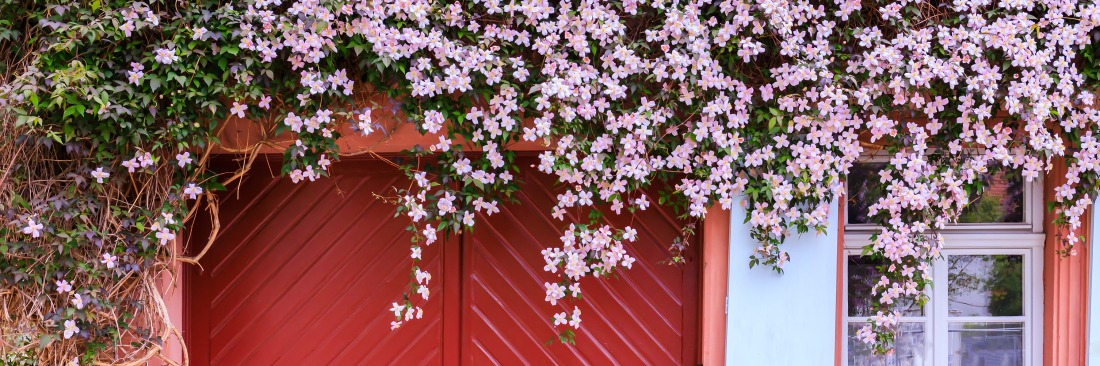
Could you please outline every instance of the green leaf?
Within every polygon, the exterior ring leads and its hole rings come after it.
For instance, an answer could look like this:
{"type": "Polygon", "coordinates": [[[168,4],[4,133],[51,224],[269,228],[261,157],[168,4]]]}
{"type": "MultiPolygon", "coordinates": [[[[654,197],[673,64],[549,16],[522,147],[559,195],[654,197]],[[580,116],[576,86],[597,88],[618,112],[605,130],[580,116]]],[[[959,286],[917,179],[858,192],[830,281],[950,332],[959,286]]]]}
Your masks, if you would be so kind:
{"type": "Polygon", "coordinates": [[[13,194],[11,197],[11,203],[25,209],[29,209],[30,207],[29,203],[20,195],[18,194],[13,194]]]}
{"type": "MultiPolygon", "coordinates": [[[[75,133],[74,128],[72,124],[66,124],[62,126],[66,141],[67,140],[73,140],[75,136],[75,133]]],[[[66,110],[66,115],[68,114],[68,110],[66,110]]]]}
{"type": "Polygon", "coordinates": [[[92,2],[90,6],[92,10],[92,11],[96,11],[101,5],[101,0],[96,0],[92,2]]]}
{"type": "Polygon", "coordinates": [[[209,190],[214,191],[224,191],[228,189],[221,183],[215,181],[212,181],[205,184],[205,185],[209,190]]]}

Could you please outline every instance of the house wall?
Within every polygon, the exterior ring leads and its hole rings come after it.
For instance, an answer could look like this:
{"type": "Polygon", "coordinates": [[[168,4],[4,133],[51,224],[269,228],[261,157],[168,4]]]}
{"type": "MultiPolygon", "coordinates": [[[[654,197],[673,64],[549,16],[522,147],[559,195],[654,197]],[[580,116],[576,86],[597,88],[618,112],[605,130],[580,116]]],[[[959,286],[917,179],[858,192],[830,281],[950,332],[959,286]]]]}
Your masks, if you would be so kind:
{"type": "Polygon", "coordinates": [[[727,299],[730,234],[730,212],[719,207],[713,207],[708,211],[707,218],[704,222],[703,232],[702,307],[702,313],[703,319],[701,341],[701,351],[703,365],[720,365],[725,363],[725,354],[726,324],[728,315],[726,311],[727,299]]]}
{"type": "Polygon", "coordinates": [[[836,279],[838,268],[836,246],[840,236],[836,202],[831,204],[828,228],[824,234],[810,233],[789,237],[783,247],[790,253],[791,259],[781,275],[767,268],[749,268],[746,262],[758,245],[749,235],[750,224],[745,223],[746,210],[738,205],[732,210],[730,219],[729,314],[727,321],[726,354],[726,365],[820,365],[822,361],[834,359],[835,354],[836,316],[838,309],[834,300],[839,289],[836,279]],[[797,344],[797,351],[791,348],[797,344]]]}
{"type": "MultiPolygon", "coordinates": [[[[184,324],[185,294],[183,286],[183,262],[176,262],[172,264],[176,277],[166,271],[160,274],[157,283],[162,299],[167,310],[169,320],[178,332],[170,333],[168,339],[165,339],[162,353],[163,357],[177,364],[186,364],[185,349],[182,339],[182,328],[184,324]]],[[[183,239],[178,239],[173,242],[172,249],[178,253],[182,251],[183,239]]],[[[154,358],[149,363],[154,366],[171,365],[162,359],[154,358]]]]}
{"type": "MultiPolygon", "coordinates": [[[[745,210],[737,207],[731,212],[713,208],[703,228],[702,319],[700,347],[705,365],[779,364],[818,365],[822,359],[833,358],[837,366],[842,363],[839,325],[842,282],[840,271],[842,230],[839,226],[840,207],[835,207],[828,235],[816,236],[810,234],[787,241],[793,260],[783,277],[761,268],[749,270],[746,261],[755,245],[750,241],[744,224],[745,210]],[[729,292],[728,314],[756,314],[752,316],[727,316],[727,291],[729,292]],[[762,337],[748,330],[763,329],[769,336],[762,337]],[[801,344],[799,352],[789,352],[791,344],[801,344]],[[774,357],[790,357],[791,363],[779,362],[774,357]],[[806,315],[797,317],[806,321],[794,321],[791,314],[806,315]],[[820,299],[837,299],[834,303],[820,299]]],[[[1100,290],[1089,288],[1089,276],[1100,282],[1100,270],[1088,271],[1090,251],[1087,245],[1079,246],[1077,256],[1064,258],[1053,253],[1055,233],[1048,231],[1048,247],[1044,265],[1044,365],[1065,366],[1085,365],[1086,356],[1100,359],[1100,320],[1088,317],[1089,305],[1100,312],[1100,290]]],[[[349,130],[341,131],[346,137],[340,140],[342,153],[352,155],[395,153],[418,144],[424,146],[435,143],[434,139],[422,136],[408,123],[397,123],[398,116],[385,116],[378,121],[387,127],[385,132],[363,137],[349,130]]],[[[222,143],[214,151],[221,154],[260,153],[280,153],[289,140],[272,140],[267,138],[267,132],[248,121],[232,119],[224,123],[219,137],[222,143]]],[[[164,296],[173,324],[183,327],[186,310],[185,277],[162,280],[164,296]]],[[[178,340],[169,339],[164,355],[177,363],[185,363],[186,356],[178,340]]],[[[524,142],[507,147],[519,151],[538,151],[547,148],[540,144],[524,142]]],[[[1045,192],[1050,192],[1061,172],[1056,169],[1046,179],[1045,192]]],[[[1093,217],[1092,227],[1100,226],[1099,218],[1093,217]]]]}
{"type": "MultiPolygon", "coordinates": [[[[1043,365],[1048,366],[1082,366],[1086,364],[1087,347],[1088,295],[1088,261],[1091,241],[1088,237],[1090,224],[1087,219],[1077,232],[1062,232],[1053,222],[1053,215],[1045,215],[1044,231],[1047,237],[1044,249],[1043,279],[1044,285],[1043,348],[1043,365]],[[1083,244],[1077,246],[1077,255],[1063,256],[1056,251],[1061,247],[1061,240],[1068,235],[1081,235],[1086,237],[1083,244]]],[[[1066,169],[1062,159],[1057,159],[1052,170],[1044,178],[1043,196],[1045,202],[1050,202],[1054,196],[1054,188],[1065,182],[1066,169]]]]}

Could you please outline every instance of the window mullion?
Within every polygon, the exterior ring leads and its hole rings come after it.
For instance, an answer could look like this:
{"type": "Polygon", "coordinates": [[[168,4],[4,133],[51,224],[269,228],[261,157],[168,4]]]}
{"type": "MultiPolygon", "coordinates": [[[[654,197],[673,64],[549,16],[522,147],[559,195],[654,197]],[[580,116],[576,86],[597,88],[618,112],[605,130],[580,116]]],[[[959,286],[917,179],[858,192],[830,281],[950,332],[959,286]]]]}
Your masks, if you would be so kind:
{"type": "Polygon", "coordinates": [[[948,295],[948,265],[946,259],[946,254],[933,262],[933,283],[941,285],[932,286],[933,292],[931,297],[932,311],[931,333],[932,339],[930,343],[932,348],[934,365],[947,365],[949,357],[949,342],[948,323],[947,319],[949,314],[948,303],[947,299],[948,295]]]}

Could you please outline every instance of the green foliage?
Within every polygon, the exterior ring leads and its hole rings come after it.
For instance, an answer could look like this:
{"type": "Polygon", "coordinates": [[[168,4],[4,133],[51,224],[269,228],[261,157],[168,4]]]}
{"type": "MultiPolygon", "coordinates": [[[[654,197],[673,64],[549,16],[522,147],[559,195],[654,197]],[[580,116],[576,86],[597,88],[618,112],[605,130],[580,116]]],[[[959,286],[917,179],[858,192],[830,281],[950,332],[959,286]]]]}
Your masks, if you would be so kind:
{"type": "Polygon", "coordinates": [[[0,1],[0,50],[6,50],[7,65],[23,65],[20,70],[2,69],[5,77],[0,93],[0,120],[4,122],[5,170],[0,211],[5,220],[3,254],[0,258],[0,285],[24,287],[29,312],[17,317],[19,324],[3,324],[4,332],[18,325],[47,350],[33,357],[45,364],[67,362],[74,353],[94,360],[103,350],[131,343],[139,350],[161,344],[163,331],[153,320],[145,285],[149,277],[163,268],[170,253],[159,236],[179,230],[188,208],[179,190],[193,182],[209,191],[220,186],[197,162],[177,170],[174,155],[185,151],[197,157],[210,145],[217,124],[228,116],[227,99],[257,98],[262,91],[277,90],[284,84],[252,73],[274,72],[254,66],[244,73],[241,64],[258,64],[254,58],[238,56],[214,42],[192,39],[194,24],[201,24],[225,42],[231,42],[236,28],[235,12],[214,2],[154,2],[149,4],[101,0],[76,2],[0,1]],[[152,164],[129,173],[121,164],[149,152],[152,164]],[[31,220],[43,225],[41,238],[28,236],[19,231],[31,220]],[[157,49],[172,49],[179,60],[166,64],[155,61],[157,49]],[[70,337],[61,336],[65,321],[74,321],[80,331],[70,337]],[[143,76],[130,82],[131,63],[142,64],[143,76]],[[57,280],[72,283],[72,291],[63,293],[57,290],[57,280]],[[90,173],[99,169],[111,175],[99,183],[90,173]],[[84,299],[80,307],[71,302],[76,294],[84,299]],[[108,267],[105,256],[114,258],[108,267]]]}
{"type": "MultiPolygon", "coordinates": [[[[40,344],[38,350],[6,354],[5,363],[28,359],[59,365],[75,356],[84,361],[122,362],[111,358],[118,348],[155,349],[168,333],[150,317],[149,281],[172,258],[165,237],[182,229],[192,209],[191,196],[226,188],[221,173],[204,165],[220,129],[233,117],[251,120],[265,133],[294,139],[283,151],[282,173],[301,179],[304,169],[325,177],[324,161],[338,158],[340,129],[296,131],[282,120],[292,113],[303,117],[331,111],[333,121],[348,122],[370,113],[366,103],[426,132],[422,123],[430,110],[450,122],[441,137],[484,148],[483,127],[468,121],[470,110],[492,104],[505,88],[515,92],[514,102],[528,112],[540,104],[540,92],[525,87],[549,80],[538,71],[522,78],[505,77],[492,84],[477,74],[471,90],[410,97],[409,73],[440,70],[417,70],[413,60],[427,52],[396,60],[384,56],[361,34],[340,35],[339,42],[324,46],[325,57],[309,68],[323,78],[338,72],[386,102],[357,100],[336,90],[315,92],[301,83],[303,70],[281,57],[266,58],[243,44],[267,40],[266,26],[248,5],[211,0],[134,2],[111,0],[0,0],[0,161],[4,170],[0,174],[0,286],[20,289],[14,301],[26,306],[17,324],[0,324],[0,332],[18,328],[28,336],[18,344],[40,344]],[[65,323],[72,321],[80,330],[65,337],[65,323]],[[59,281],[71,282],[73,291],[57,291],[59,281]],[[72,303],[76,293],[84,297],[82,307],[72,303]]],[[[822,110],[793,113],[771,98],[750,99],[736,153],[691,127],[707,107],[687,96],[700,80],[684,81],[683,90],[644,74],[621,80],[632,100],[615,100],[607,109],[620,114],[638,110],[643,98],[668,112],[665,131],[647,131],[638,150],[667,158],[678,147],[699,142],[712,150],[708,158],[735,157],[772,148],[781,136],[788,145],[808,138],[798,119],[822,110]]],[[[478,201],[509,202],[518,190],[518,179],[500,179],[488,184],[458,172],[452,163],[471,157],[472,169],[519,175],[515,152],[501,146],[502,168],[459,146],[443,151],[416,146],[399,163],[409,177],[432,173],[422,203],[435,206],[446,193],[455,195],[456,206],[468,207],[478,201]]],[[[728,182],[738,182],[750,206],[780,202],[790,208],[808,208],[831,200],[846,172],[807,168],[787,174],[787,166],[796,156],[782,148],[757,166],[730,168],[728,182]],[[790,186],[787,193],[778,190],[780,180],[790,186]]],[[[656,203],[671,206],[684,217],[699,210],[675,186],[685,175],[702,178],[718,175],[717,168],[668,169],[621,181],[625,192],[656,191],[656,203]]],[[[782,219],[783,225],[754,225],[752,235],[762,245],[749,266],[766,265],[780,272],[788,257],[779,247],[790,236],[826,229],[822,221],[801,216],[782,219]]],[[[872,75],[844,71],[855,29],[878,23],[858,11],[836,27],[837,55],[815,66],[836,76],[835,87],[853,89],[876,80],[872,75]]],[[[739,82],[758,84],[772,79],[772,67],[789,61],[789,56],[761,55],[748,64],[739,56],[735,38],[726,46],[713,45],[718,68],[739,82]]],[[[615,136],[616,127],[585,118],[558,118],[550,125],[550,136],[573,139],[575,151],[591,151],[597,136],[615,136]]],[[[534,71],[545,59],[528,45],[499,41],[462,27],[440,27],[439,34],[461,45],[489,46],[502,55],[524,55],[534,71]]],[[[634,45],[587,44],[563,53],[562,60],[597,65],[619,45],[646,57],[663,52],[640,40],[634,45]]],[[[1090,82],[1100,82],[1100,50],[1091,44],[1084,47],[1077,64],[1090,82]]],[[[922,112],[898,107],[887,94],[866,100],[867,110],[853,108],[852,112],[896,113],[916,117],[922,112]]],[[[936,84],[920,92],[952,99],[939,119],[959,119],[956,87],[936,84]]],[[[461,212],[434,214],[435,229],[453,232],[469,229],[461,212]]],[[[928,158],[940,174],[958,170],[962,157],[935,151],[928,158]]],[[[996,201],[987,196],[963,220],[983,221],[1001,213],[996,201]]],[[[928,145],[942,148],[962,133],[960,124],[948,124],[928,139],[928,145]]],[[[913,210],[899,214],[902,222],[926,222],[949,213],[913,210]]],[[[893,155],[913,141],[906,135],[883,137],[883,152],[893,155]]],[[[909,20],[926,16],[918,6],[904,6],[904,17],[886,31],[915,26],[909,20]]],[[[617,163],[614,151],[606,150],[592,156],[605,169],[617,163]]],[[[518,127],[490,140],[504,144],[522,141],[518,127]]],[[[569,171],[581,157],[554,160],[548,170],[569,171]]],[[[582,231],[602,221],[607,211],[589,210],[582,231]]],[[[987,55],[1008,74],[1016,71],[1002,54],[987,55]]],[[[708,191],[707,202],[732,206],[734,199],[708,191]]],[[[530,116],[506,113],[507,122],[525,127],[530,116]]],[[[763,48],[780,50],[782,41],[761,35],[763,48]]],[[[816,155],[844,156],[837,144],[821,144],[834,151],[814,151],[816,155]]],[[[1096,177],[1083,176],[1081,192],[1095,190],[1096,177]]],[[[959,16],[936,17],[933,23],[954,24],[963,21],[959,16]]],[[[966,194],[981,192],[984,182],[966,182],[966,194]]],[[[415,244],[425,240],[416,224],[408,226],[415,244]]],[[[687,241],[676,238],[672,263],[683,263],[677,251],[687,241]]],[[[615,193],[596,201],[629,201],[625,194],[615,193]]],[[[1072,145],[1082,141],[1078,131],[1063,134],[1072,145]]],[[[567,329],[557,340],[573,344],[575,334],[567,329]]],[[[476,1],[456,4],[461,11],[475,11],[476,1]]],[[[416,189],[396,189],[397,197],[416,196],[416,189]]],[[[869,216],[871,222],[889,221],[887,212],[869,216]]],[[[894,335],[882,332],[877,339],[888,346],[894,335]]],[[[864,199],[878,199],[884,192],[862,192],[864,199]]],[[[913,183],[925,183],[941,177],[918,176],[913,183]]],[[[397,215],[413,214],[408,206],[398,205],[397,215]]],[[[938,44],[932,54],[943,57],[949,53],[938,44]]],[[[648,15],[667,19],[665,7],[648,15]]],[[[830,132],[814,138],[828,140],[841,132],[830,132]]],[[[323,4],[335,8],[351,4],[337,1],[323,4]]],[[[615,276],[612,268],[600,268],[597,273],[615,276]]],[[[718,15],[718,5],[703,10],[718,15]]],[[[921,291],[931,281],[918,279],[921,291]]],[[[322,27],[311,20],[302,27],[322,27]]],[[[641,30],[654,25],[629,24],[641,30]]]]}
{"type": "Polygon", "coordinates": [[[999,222],[1004,215],[1003,210],[1001,207],[1000,197],[988,195],[983,195],[978,202],[969,206],[959,217],[959,222],[980,223],[999,222]]]}
{"type": "Polygon", "coordinates": [[[1023,281],[1024,277],[1022,256],[1009,256],[994,256],[990,278],[984,289],[990,294],[989,308],[992,316],[1013,316],[1024,314],[1023,307],[1027,300],[1023,298],[1023,281]]]}

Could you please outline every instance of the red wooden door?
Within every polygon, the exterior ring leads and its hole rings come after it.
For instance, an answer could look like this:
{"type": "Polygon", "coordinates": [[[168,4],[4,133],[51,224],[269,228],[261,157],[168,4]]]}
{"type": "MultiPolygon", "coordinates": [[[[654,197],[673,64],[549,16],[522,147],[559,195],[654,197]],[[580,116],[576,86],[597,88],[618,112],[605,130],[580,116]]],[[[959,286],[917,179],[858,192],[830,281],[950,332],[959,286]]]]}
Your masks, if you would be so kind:
{"type": "MultiPolygon", "coordinates": [[[[440,364],[442,359],[442,301],[427,302],[424,318],[391,332],[392,313],[384,311],[408,285],[409,241],[404,225],[393,219],[393,206],[374,197],[403,178],[394,168],[376,161],[340,165],[337,176],[305,184],[292,184],[289,179],[273,179],[265,172],[267,167],[256,166],[241,185],[240,194],[223,195],[221,206],[221,229],[216,241],[201,261],[203,271],[194,271],[189,284],[191,295],[189,341],[195,365],[273,365],[440,364]]],[[[437,275],[430,290],[440,294],[444,275],[437,251],[424,251],[424,267],[437,275]]],[[[207,230],[197,228],[191,246],[204,244],[207,230]]]]}
{"type": "Polygon", "coordinates": [[[671,213],[653,205],[647,211],[639,211],[632,221],[628,216],[614,216],[608,221],[618,227],[631,225],[639,231],[638,241],[625,244],[628,253],[638,258],[631,269],[617,272],[618,278],[586,278],[581,281],[582,302],[560,301],[556,307],[545,301],[545,282],[555,282],[558,278],[544,271],[541,249],[560,246],[563,222],[549,216],[549,210],[559,192],[550,177],[535,172],[524,177],[525,184],[518,195],[519,203],[503,206],[501,213],[480,219],[473,232],[463,236],[463,285],[464,297],[462,359],[468,365],[584,365],[697,365],[698,285],[697,245],[692,245],[686,253],[691,263],[683,266],[661,264],[670,258],[668,247],[679,232],[680,225],[671,213]],[[574,305],[581,308],[581,327],[576,332],[576,346],[557,343],[555,329],[550,318],[555,312],[572,311],[574,305]],[[552,345],[542,344],[554,338],[552,345]]]}
{"type": "MultiPolygon", "coordinates": [[[[221,229],[213,246],[201,261],[203,268],[189,273],[186,335],[194,365],[360,365],[607,364],[696,364],[697,355],[697,260],[683,267],[656,263],[668,258],[667,245],[678,226],[668,213],[653,207],[633,219],[641,238],[627,248],[637,259],[632,270],[622,271],[618,279],[586,280],[582,285],[584,301],[577,303],[584,312],[576,346],[542,343],[555,335],[549,317],[560,310],[543,301],[543,283],[556,278],[542,270],[541,248],[559,245],[560,223],[545,216],[554,194],[547,177],[528,176],[518,205],[505,205],[501,213],[482,220],[471,234],[457,235],[424,251],[423,266],[433,272],[431,300],[426,303],[424,318],[391,331],[389,305],[408,286],[409,252],[405,218],[393,218],[393,206],[374,197],[405,178],[394,167],[375,161],[353,161],[336,164],[333,178],[297,185],[286,179],[272,179],[259,165],[240,185],[239,192],[223,195],[220,210],[221,229]]],[[[200,217],[188,243],[192,252],[205,244],[209,220],[200,217]]]]}

